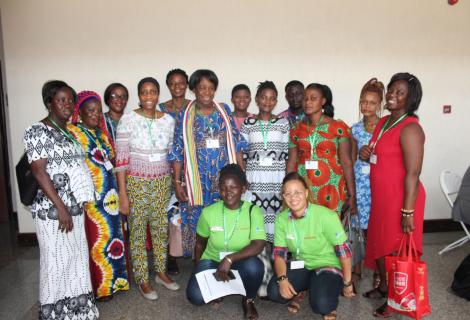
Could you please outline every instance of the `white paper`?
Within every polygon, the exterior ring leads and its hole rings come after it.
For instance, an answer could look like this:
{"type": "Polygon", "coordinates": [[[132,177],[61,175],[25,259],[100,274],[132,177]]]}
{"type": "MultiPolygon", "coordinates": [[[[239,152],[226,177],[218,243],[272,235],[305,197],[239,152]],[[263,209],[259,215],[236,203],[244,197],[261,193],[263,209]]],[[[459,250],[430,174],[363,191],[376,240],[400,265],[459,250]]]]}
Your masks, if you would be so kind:
{"type": "Polygon", "coordinates": [[[300,260],[292,260],[290,266],[292,270],[296,269],[300,269],[304,268],[304,261],[300,260]]]}
{"type": "Polygon", "coordinates": [[[216,272],[216,269],[210,269],[198,273],[195,275],[203,298],[206,303],[224,296],[231,295],[239,295],[246,296],[246,291],[244,287],[240,276],[237,270],[231,270],[236,278],[227,282],[225,282],[216,280],[213,274],[216,272]]]}

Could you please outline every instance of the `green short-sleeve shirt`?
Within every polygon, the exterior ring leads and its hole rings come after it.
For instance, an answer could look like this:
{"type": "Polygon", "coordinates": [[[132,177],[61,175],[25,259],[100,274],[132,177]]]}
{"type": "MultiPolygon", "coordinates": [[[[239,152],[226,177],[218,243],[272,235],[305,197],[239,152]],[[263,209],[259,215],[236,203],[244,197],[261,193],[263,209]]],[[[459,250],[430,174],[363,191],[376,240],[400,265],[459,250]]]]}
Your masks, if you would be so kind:
{"type": "Polygon", "coordinates": [[[335,267],[341,269],[341,265],[338,258],[335,253],[334,246],[343,244],[347,239],[339,217],[336,212],[322,206],[310,203],[306,214],[303,218],[297,219],[290,218],[290,210],[283,210],[276,219],[275,224],[275,233],[274,246],[281,247],[287,247],[296,259],[304,261],[306,269],[312,270],[322,267],[335,267]],[[297,248],[297,242],[300,242],[299,258],[296,258],[297,248]]]}
{"type": "Polygon", "coordinates": [[[263,216],[259,207],[253,206],[251,214],[251,223],[250,220],[250,209],[251,203],[243,201],[241,208],[240,215],[237,222],[238,210],[231,210],[223,207],[223,201],[219,201],[205,208],[204,208],[198,222],[196,231],[198,235],[208,239],[207,245],[201,259],[208,259],[219,262],[220,258],[219,253],[224,251],[233,252],[237,252],[250,244],[251,240],[266,240],[266,237],[263,216]],[[225,240],[224,229],[224,212],[226,218],[227,238],[229,238],[227,249],[224,245],[225,240]],[[232,230],[234,230],[232,236],[230,237],[232,230]]]}

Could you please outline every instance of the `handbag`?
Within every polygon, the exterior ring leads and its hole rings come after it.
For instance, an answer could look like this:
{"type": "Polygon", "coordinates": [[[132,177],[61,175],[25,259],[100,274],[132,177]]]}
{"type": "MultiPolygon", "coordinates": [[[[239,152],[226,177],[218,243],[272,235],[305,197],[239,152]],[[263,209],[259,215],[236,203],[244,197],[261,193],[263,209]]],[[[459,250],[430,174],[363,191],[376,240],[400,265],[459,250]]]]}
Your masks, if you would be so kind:
{"type": "Polygon", "coordinates": [[[427,270],[426,263],[420,260],[415,247],[414,241],[411,235],[405,234],[402,239],[397,256],[385,256],[385,264],[388,282],[388,297],[387,302],[389,311],[401,314],[412,318],[419,319],[430,314],[431,310],[429,303],[427,280],[427,270]]]}
{"type": "Polygon", "coordinates": [[[181,226],[182,222],[180,211],[180,207],[174,207],[171,218],[169,220],[169,255],[173,257],[179,257],[183,256],[183,246],[181,226]]]}
{"type": "Polygon", "coordinates": [[[37,181],[33,175],[31,169],[27,156],[26,151],[19,161],[15,168],[21,203],[27,206],[31,206],[38,192],[38,185],[37,181]]]}
{"type": "Polygon", "coordinates": [[[349,209],[344,215],[343,222],[342,220],[343,227],[347,236],[347,241],[352,253],[352,266],[354,266],[362,261],[365,257],[365,239],[364,234],[362,230],[359,226],[358,220],[354,227],[352,224],[352,219],[356,218],[357,220],[357,215],[352,217],[349,209]]]}

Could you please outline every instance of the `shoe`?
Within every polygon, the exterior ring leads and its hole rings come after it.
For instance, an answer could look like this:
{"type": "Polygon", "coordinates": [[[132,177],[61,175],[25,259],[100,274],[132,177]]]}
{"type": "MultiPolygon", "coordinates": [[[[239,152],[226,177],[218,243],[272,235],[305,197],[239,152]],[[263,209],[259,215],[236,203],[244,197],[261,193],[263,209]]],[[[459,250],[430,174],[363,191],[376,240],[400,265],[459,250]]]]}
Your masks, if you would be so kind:
{"type": "Polygon", "coordinates": [[[157,274],[155,277],[155,281],[156,283],[164,286],[168,289],[174,291],[178,290],[180,287],[180,285],[174,281],[170,283],[167,283],[162,280],[157,274]]]}
{"type": "Polygon", "coordinates": [[[154,290],[148,293],[145,293],[142,289],[140,285],[138,285],[139,290],[145,299],[146,298],[148,300],[156,300],[158,299],[158,295],[156,291],[154,290]]]}
{"type": "Polygon", "coordinates": [[[179,268],[176,259],[177,258],[171,257],[168,258],[167,266],[167,270],[168,274],[174,276],[179,274],[179,268]]]}
{"type": "Polygon", "coordinates": [[[387,298],[388,293],[386,290],[385,292],[381,291],[380,287],[377,287],[367,292],[363,293],[363,295],[365,298],[374,299],[378,299],[387,298]]]}

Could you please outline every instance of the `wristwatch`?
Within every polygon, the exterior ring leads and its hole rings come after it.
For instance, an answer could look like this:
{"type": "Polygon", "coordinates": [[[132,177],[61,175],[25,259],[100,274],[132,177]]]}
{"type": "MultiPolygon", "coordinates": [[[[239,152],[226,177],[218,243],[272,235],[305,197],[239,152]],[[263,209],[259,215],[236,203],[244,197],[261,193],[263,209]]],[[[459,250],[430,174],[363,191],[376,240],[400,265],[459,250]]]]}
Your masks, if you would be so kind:
{"type": "Polygon", "coordinates": [[[282,275],[277,278],[277,282],[278,284],[283,281],[288,279],[286,275],[282,275]]]}
{"type": "Polygon", "coordinates": [[[343,284],[344,288],[346,288],[352,286],[353,282],[351,281],[347,282],[344,282],[343,284]]]}

